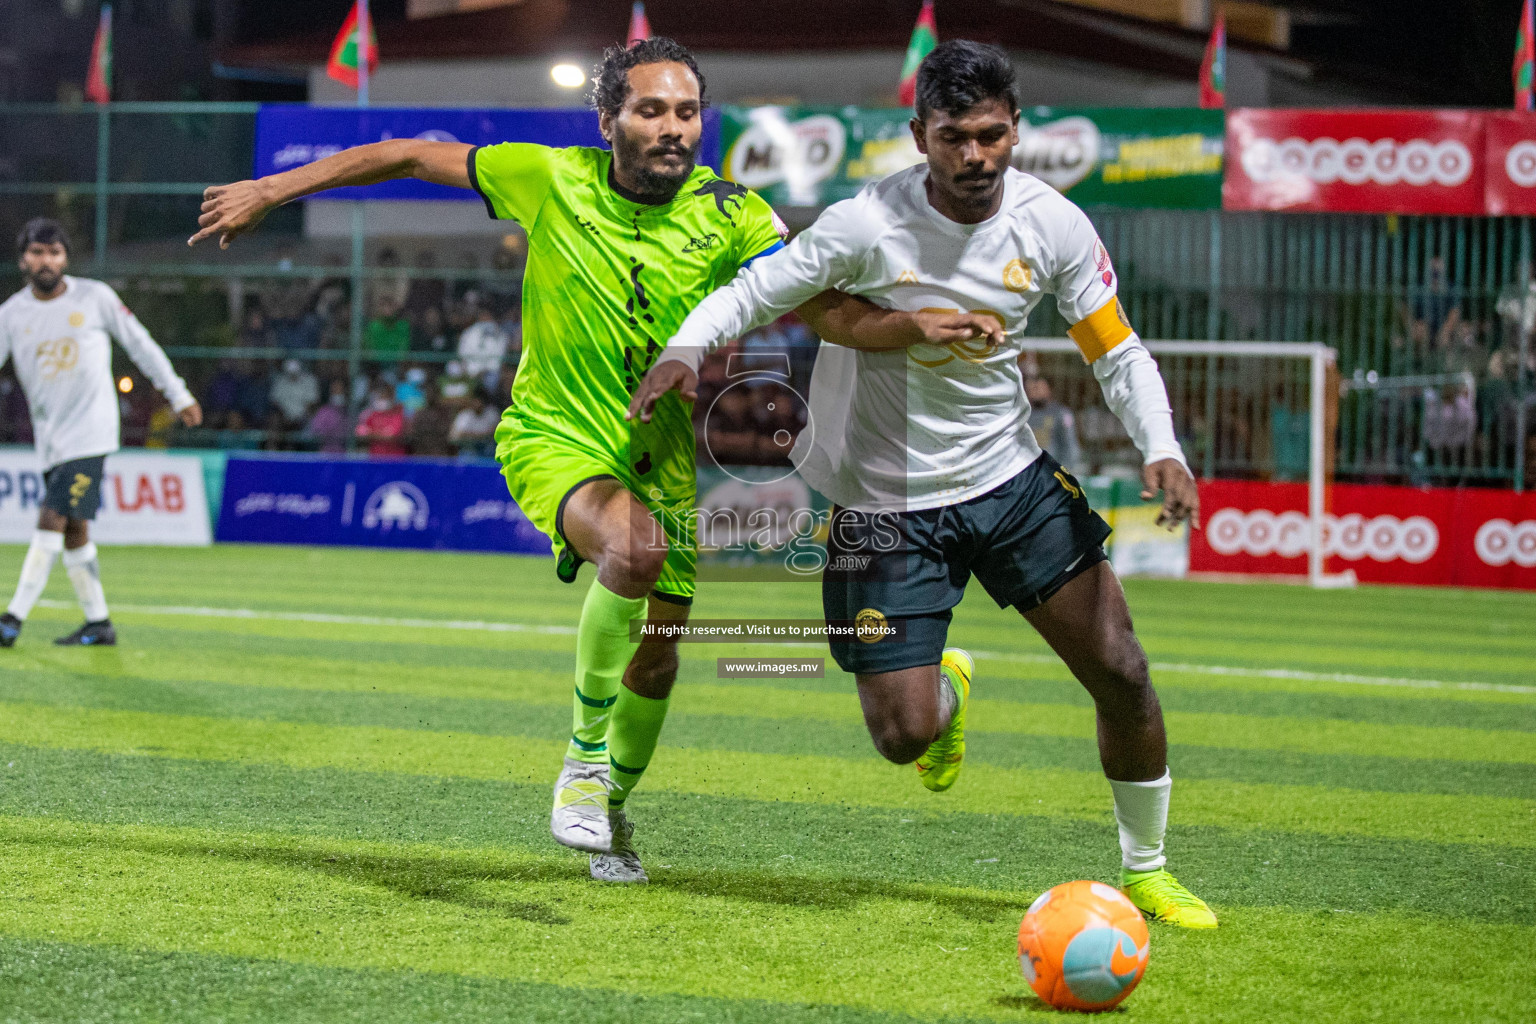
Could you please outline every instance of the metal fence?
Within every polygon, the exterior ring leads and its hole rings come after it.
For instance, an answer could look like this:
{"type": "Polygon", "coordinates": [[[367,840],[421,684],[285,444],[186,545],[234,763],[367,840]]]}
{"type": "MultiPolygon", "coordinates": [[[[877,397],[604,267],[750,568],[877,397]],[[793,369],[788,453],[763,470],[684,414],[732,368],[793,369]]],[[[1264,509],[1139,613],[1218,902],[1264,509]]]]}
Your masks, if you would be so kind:
{"type": "MultiPolygon", "coordinates": [[[[111,280],[160,340],[216,416],[210,428],[190,436],[129,421],[129,437],[189,444],[292,446],[313,443],[293,417],[219,407],[230,390],[245,397],[270,385],[278,361],[298,358],[328,384],[339,380],[353,412],[371,385],[401,386],[408,369],[424,370],[428,393],[456,356],[457,336],[484,308],[505,325],[514,362],[523,249],[517,231],[502,240],[365,239],[359,215],[350,242],[306,239],[298,205],[279,210],[229,254],[182,244],[194,228],[203,188],[250,174],[256,108],[254,104],[118,103],[105,106],[0,105],[0,228],[13,231],[31,215],[59,216],[77,236],[76,271],[111,280]]],[[[1530,219],[1258,214],[1096,208],[1089,211],[1114,259],[1126,308],[1143,337],[1323,342],[1340,352],[1335,472],[1350,479],[1527,487],[1536,466],[1536,358],[1531,339],[1536,320],[1530,219]]],[[[1288,411],[1305,407],[1297,383],[1234,359],[1167,367],[1183,437],[1196,465],[1209,475],[1286,476],[1288,411]]],[[[1089,457],[1114,462],[1116,445],[1087,372],[1070,360],[1049,356],[1037,368],[1056,380],[1058,396],[1092,427],[1083,446],[1089,457]]],[[[1031,323],[1030,334],[1061,336],[1066,327],[1047,300],[1031,323]]],[[[18,439],[13,396],[0,395],[0,439],[18,439]]],[[[0,286],[20,287],[14,272],[0,286]]]]}

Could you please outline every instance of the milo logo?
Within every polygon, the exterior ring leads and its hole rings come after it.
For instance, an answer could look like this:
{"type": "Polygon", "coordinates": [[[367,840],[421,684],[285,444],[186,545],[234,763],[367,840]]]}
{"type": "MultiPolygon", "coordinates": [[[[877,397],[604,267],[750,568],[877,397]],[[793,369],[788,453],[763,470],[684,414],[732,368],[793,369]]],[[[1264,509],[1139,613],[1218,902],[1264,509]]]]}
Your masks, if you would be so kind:
{"type": "Polygon", "coordinates": [[[1020,125],[1020,144],[1015,150],[1012,163],[1018,169],[1039,178],[1064,193],[1085,179],[1100,161],[1101,139],[1098,127],[1089,117],[1071,116],[1041,125],[1020,125]]]}

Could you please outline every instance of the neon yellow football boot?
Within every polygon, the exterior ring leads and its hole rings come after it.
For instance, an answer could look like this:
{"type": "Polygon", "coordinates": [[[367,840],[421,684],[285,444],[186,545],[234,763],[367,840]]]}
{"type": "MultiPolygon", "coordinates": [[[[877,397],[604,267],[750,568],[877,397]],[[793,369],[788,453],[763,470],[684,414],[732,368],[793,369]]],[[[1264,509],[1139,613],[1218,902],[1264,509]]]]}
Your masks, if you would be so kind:
{"type": "Polygon", "coordinates": [[[1206,903],[1194,895],[1165,869],[1160,868],[1151,871],[1133,872],[1121,869],[1121,889],[1134,905],[1152,920],[1192,929],[1210,929],[1218,926],[1216,917],[1206,903]]]}
{"type": "Polygon", "coordinates": [[[958,778],[965,754],[965,719],[975,662],[966,651],[958,648],[946,648],[942,654],[941,668],[955,686],[958,701],[950,723],[916,762],[916,767],[923,785],[931,791],[942,792],[950,788],[958,778]]]}

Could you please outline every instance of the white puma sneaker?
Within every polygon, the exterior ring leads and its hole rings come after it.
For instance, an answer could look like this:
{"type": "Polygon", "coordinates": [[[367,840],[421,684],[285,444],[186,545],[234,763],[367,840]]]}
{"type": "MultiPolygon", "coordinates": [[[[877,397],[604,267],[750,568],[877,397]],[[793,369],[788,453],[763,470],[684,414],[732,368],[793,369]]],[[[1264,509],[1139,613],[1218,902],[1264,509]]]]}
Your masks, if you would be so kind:
{"type": "Polygon", "coordinates": [[[551,818],[551,832],[556,841],[568,847],[592,853],[605,854],[609,852],[613,836],[609,820],[608,797],[610,786],[607,764],[582,762],[567,757],[554,788],[554,800],[551,818]]]}

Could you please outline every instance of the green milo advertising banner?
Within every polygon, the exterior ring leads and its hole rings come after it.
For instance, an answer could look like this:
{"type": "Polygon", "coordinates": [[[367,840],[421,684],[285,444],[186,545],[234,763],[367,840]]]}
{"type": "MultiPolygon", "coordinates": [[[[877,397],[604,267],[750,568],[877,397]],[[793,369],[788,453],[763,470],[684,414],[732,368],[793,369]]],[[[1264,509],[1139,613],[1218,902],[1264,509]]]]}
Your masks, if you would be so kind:
{"type": "MultiPolygon", "coordinates": [[[[1014,166],[1049,183],[1081,205],[1192,209],[1220,209],[1224,145],[1224,112],[1189,108],[1081,108],[1033,107],[1022,112],[1014,166]]],[[[910,111],[904,108],[726,106],[722,113],[722,176],[758,191],[774,206],[819,206],[852,197],[866,184],[922,161],[909,129],[910,111]]]]}

